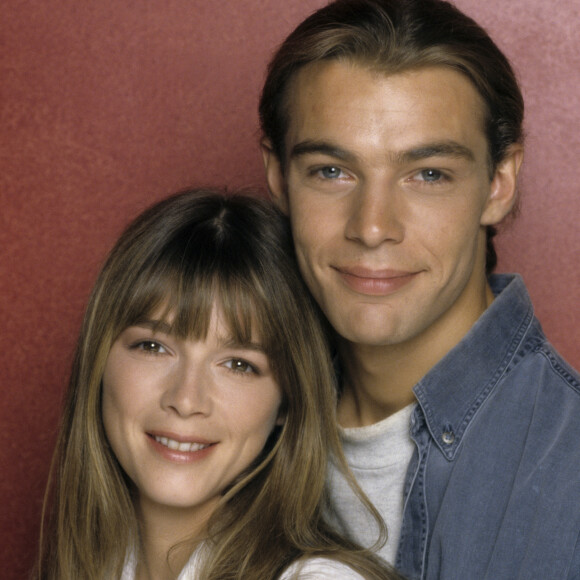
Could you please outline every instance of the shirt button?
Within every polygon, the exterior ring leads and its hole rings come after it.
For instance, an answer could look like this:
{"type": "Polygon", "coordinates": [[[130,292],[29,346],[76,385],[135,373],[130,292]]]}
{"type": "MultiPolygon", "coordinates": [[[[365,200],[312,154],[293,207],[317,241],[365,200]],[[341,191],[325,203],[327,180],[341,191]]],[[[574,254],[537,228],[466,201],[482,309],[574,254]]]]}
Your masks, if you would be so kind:
{"type": "Polygon", "coordinates": [[[452,444],[455,440],[455,436],[453,432],[451,431],[444,431],[442,435],[442,439],[444,443],[448,445],[452,444]]]}

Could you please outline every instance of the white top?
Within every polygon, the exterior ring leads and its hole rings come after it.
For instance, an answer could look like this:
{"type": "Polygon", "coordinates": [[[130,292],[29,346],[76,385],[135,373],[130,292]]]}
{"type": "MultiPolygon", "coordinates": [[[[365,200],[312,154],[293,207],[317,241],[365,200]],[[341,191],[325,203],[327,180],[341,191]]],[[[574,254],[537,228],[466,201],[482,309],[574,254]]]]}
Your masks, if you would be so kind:
{"type": "MultiPolygon", "coordinates": [[[[311,557],[294,563],[282,573],[278,580],[328,580],[330,577],[333,580],[364,580],[364,577],[346,565],[342,563],[332,559],[321,557],[311,557]]],[[[177,580],[201,580],[197,574],[197,570],[201,563],[200,552],[198,549],[192,556],[179,575],[177,580]]],[[[136,569],[136,559],[131,555],[127,560],[120,580],[134,580],[136,569]]]]}
{"type": "MultiPolygon", "coordinates": [[[[341,438],[346,459],[358,483],[384,519],[388,533],[387,543],[377,553],[387,562],[394,566],[399,541],[403,515],[404,485],[406,474],[414,449],[414,444],[410,436],[410,417],[416,404],[412,404],[379,422],[366,427],[341,429],[341,438]]],[[[329,481],[332,511],[330,519],[344,535],[363,546],[369,548],[378,540],[378,528],[370,515],[364,508],[344,478],[335,467],[331,466],[329,481]]]]}
{"type": "Polygon", "coordinates": [[[364,580],[363,576],[345,564],[328,558],[320,557],[311,557],[293,564],[280,576],[280,580],[326,580],[330,579],[337,580],[364,580]]]}

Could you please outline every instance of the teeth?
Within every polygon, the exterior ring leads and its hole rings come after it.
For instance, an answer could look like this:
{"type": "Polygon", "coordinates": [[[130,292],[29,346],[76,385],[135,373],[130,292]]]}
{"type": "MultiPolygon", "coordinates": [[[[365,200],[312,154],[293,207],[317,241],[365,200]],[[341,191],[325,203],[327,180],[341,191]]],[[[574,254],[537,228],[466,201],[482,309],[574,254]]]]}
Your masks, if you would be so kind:
{"type": "Polygon", "coordinates": [[[177,450],[183,452],[187,452],[198,451],[205,448],[209,446],[209,444],[203,444],[191,442],[184,442],[182,443],[172,439],[165,437],[154,436],[155,440],[168,448],[173,450],[177,450]]]}

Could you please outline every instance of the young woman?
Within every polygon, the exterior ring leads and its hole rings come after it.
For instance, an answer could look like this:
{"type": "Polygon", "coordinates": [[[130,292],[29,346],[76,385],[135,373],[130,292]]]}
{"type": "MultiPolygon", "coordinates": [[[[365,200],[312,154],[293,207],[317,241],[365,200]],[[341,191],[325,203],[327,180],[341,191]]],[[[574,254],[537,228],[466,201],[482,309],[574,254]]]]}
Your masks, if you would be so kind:
{"type": "MultiPolygon", "coordinates": [[[[269,203],[248,197],[197,190],[176,195],[148,209],[129,226],[112,251],[96,283],[85,316],[72,372],[47,500],[36,579],[151,579],[256,580],[302,578],[391,579],[398,577],[367,552],[339,537],[325,522],[325,478],[328,461],[334,461],[346,471],[335,424],[335,397],[328,349],[315,307],[296,272],[286,221],[269,203]]],[[[371,506],[361,498],[361,507],[377,517],[371,506]]]]}

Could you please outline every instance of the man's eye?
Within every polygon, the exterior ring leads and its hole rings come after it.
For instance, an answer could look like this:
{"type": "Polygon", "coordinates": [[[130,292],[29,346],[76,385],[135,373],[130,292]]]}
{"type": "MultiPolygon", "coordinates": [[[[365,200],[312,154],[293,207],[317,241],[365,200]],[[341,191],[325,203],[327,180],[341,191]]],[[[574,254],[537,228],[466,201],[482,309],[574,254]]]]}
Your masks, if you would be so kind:
{"type": "Polygon", "coordinates": [[[335,179],[339,178],[342,174],[342,170],[340,168],[333,166],[327,166],[319,169],[319,173],[323,178],[328,179],[335,179]]]}
{"type": "Polygon", "coordinates": [[[245,374],[252,373],[259,374],[256,368],[248,362],[242,359],[232,359],[225,362],[225,366],[232,371],[245,374]]]}
{"type": "Polygon", "coordinates": [[[438,170],[434,169],[426,169],[419,172],[419,176],[422,181],[429,182],[436,182],[442,180],[444,176],[442,172],[438,170]]]}

